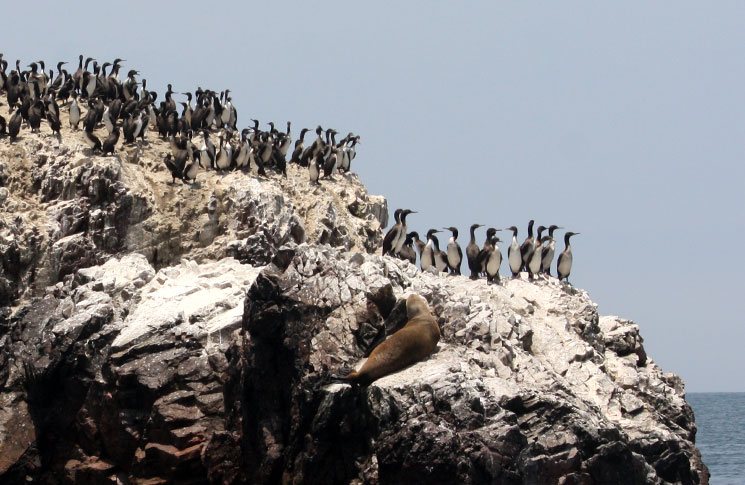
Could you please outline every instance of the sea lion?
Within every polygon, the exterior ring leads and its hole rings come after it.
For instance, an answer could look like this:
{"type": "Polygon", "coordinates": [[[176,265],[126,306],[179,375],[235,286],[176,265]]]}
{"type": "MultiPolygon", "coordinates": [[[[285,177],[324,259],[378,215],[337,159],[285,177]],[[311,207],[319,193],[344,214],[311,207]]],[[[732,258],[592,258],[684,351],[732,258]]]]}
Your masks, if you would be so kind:
{"type": "Polygon", "coordinates": [[[379,378],[395,372],[426,358],[435,350],[440,337],[439,327],[424,298],[415,294],[409,296],[406,301],[406,311],[408,320],[402,328],[391,335],[374,349],[367,360],[358,371],[351,371],[343,380],[362,385],[367,385],[379,378]]]}

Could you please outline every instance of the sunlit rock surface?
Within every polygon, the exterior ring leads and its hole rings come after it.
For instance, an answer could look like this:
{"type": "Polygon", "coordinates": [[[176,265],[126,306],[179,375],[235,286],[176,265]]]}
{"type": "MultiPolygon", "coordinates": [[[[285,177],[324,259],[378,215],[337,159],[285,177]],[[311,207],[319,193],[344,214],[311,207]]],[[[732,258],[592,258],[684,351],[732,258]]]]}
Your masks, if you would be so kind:
{"type": "Polygon", "coordinates": [[[306,170],[290,165],[289,176],[201,172],[195,184],[174,183],[161,161],[169,146],[151,133],[147,145],[120,149],[115,157],[92,156],[78,134],[65,129],[60,142],[43,125],[41,136],[24,131],[16,144],[0,139],[0,483],[578,483],[708,483],[708,473],[695,446],[695,422],[679,377],[663,372],[646,353],[638,325],[618,317],[601,315],[585,291],[551,280],[503,279],[502,285],[424,273],[403,261],[377,255],[388,210],[385,198],[369,195],[355,175],[341,175],[317,188],[308,184],[306,170]],[[411,292],[425,296],[443,332],[437,351],[426,360],[360,389],[332,379],[360,364],[367,350],[396,328],[397,302],[411,292]]]}

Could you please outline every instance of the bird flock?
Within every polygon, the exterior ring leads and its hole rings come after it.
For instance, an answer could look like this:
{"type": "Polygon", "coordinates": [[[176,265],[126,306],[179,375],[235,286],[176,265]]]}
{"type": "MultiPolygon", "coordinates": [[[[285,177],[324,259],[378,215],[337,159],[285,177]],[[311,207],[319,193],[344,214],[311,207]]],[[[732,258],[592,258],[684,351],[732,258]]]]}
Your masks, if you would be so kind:
{"type": "MultiPolygon", "coordinates": [[[[123,146],[145,142],[148,130],[156,130],[160,138],[169,140],[170,150],[163,161],[172,176],[172,181],[193,182],[201,170],[256,172],[259,176],[268,177],[267,168],[287,177],[287,162],[307,168],[310,182],[318,185],[322,178],[333,180],[333,173],[350,171],[361,137],[351,132],[337,141],[337,130],[315,127],[316,139],[306,147],[305,136],[311,129],[303,128],[292,150],[291,123],[287,122],[285,131],[278,130],[273,122],[267,123],[269,130],[261,130],[259,120],[251,119],[253,125],[238,131],[238,113],[227,88],[219,93],[199,87],[193,92],[176,93],[169,83],[163,100],[158,102],[158,93],[147,89],[147,79],[138,80],[139,71],[130,68],[123,81],[119,76],[124,60],[118,58],[100,65],[91,57],[78,56],[78,69],[71,74],[64,68],[66,62],[61,61],[47,74],[44,61],[31,62],[24,71],[19,60],[8,74],[8,63],[0,52],[0,93],[7,101],[9,120],[0,115],[0,137],[9,136],[11,143],[17,139],[24,124],[34,133],[39,133],[42,123],[46,122],[54,135],[61,137],[62,124],[59,110],[67,109],[69,128],[77,132],[82,122],[84,139],[92,153],[115,154],[120,138],[123,146]],[[103,128],[106,133],[102,140],[95,132],[103,128]],[[186,96],[186,101],[175,102],[175,95],[186,96]]],[[[470,228],[470,241],[466,247],[466,256],[471,280],[486,276],[489,283],[499,283],[502,258],[497,231],[513,231],[507,259],[513,278],[526,271],[530,279],[550,277],[555,248],[554,231],[561,228],[555,225],[538,227],[534,238],[532,219],[528,226],[528,237],[518,245],[518,228],[513,226],[504,229],[488,228],[483,246],[476,245],[475,231],[483,225],[473,224],[470,228]]],[[[406,217],[415,211],[399,208],[394,212],[395,223],[383,240],[383,253],[416,263],[418,254],[421,270],[460,276],[463,257],[456,227],[442,228],[452,233],[445,251],[441,250],[437,236],[440,230],[429,229],[423,242],[417,232],[407,232],[406,217]]],[[[573,261],[570,238],[578,233],[565,232],[565,248],[557,258],[556,271],[559,279],[568,281],[573,261]]]]}
{"type": "Polygon", "coordinates": [[[292,149],[291,123],[287,122],[285,131],[278,130],[273,122],[267,123],[269,130],[261,130],[259,120],[252,119],[252,125],[238,132],[238,113],[228,89],[218,92],[199,87],[193,92],[176,93],[169,83],[163,100],[158,102],[158,93],[147,89],[147,79],[138,80],[139,71],[130,68],[123,81],[119,76],[124,60],[118,58],[100,65],[91,57],[79,56],[77,70],[71,74],[64,68],[66,62],[57,62],[57,75],[52,68],[47,74],[44,61],[32,62],[22,71],[20,59],[16,61],[15,68],[8,73],[8,63],[0,53],[0,95],[7,99],[9,120],[0,114],[0,137],[9,136],[11,143],[17,139],[24,124],[33,133],[38,133],[43,122],[47,123],[54,135],[61,137],[62,124],[60,114],[61,107],[67,110],[70,130],[76,131],[83,127],[83,138],[92,152],[104,155],[115,154],[120,138],[123,146],[145,142],[148,130],[156,130],[160,138],[169,140],[171,152],[162,160],[172,176],[172,181],[194,182],[200,170],[256,172],[259,176],[268,177],[268,168],[287,177],[287,162],[307,168],[310,182],[318,185],[321,179],[333,180],[334,173],[350,171],[361,137],[351,132],[337,141],[338,132],[330,128],[324,130],[320,125],[315,129],[316,139],[306,147],[305,136],[311,129],[303,128],[292,149]],[[175,102],[176,95],[186,96],[186,101],[175,102]],[[105,136],[99,137],[95,130],[105,129],[105,136]]]}
{"type": "MultiPolygon", "coordinates": [[[[500,269],[502,262],[502,256],[498,243],[502,241],[496,234],[500,231],[512,231],[512,236],[507,258],[509,267],[513,278],[518,277],[521,272],[527,272],[530,280],[537,278],[549,278],[556,249],[554,231],[562,228],[556,225],[538,226],[536,237],[533,232],[534,220],[530,220],[528,226],[528,235],[522,244],[518,244],[518,227],[511,226],[504,229],[488,228],[483,246],[479,247],[476,241],[475,231],[484,225],[476,224],[470,225],[470,240],[466,248],[466,256],[471,279],[477,279],[485,275],[489,283],[500,283],[500,269]]],[[[438,274],[461,275],[461,264],[464,255],[457,239],[459,234],[457,227],[446,227],[441,229],[452,233],[445,250],[441,250],[437,235],[442,230],[433,229],[428,230],[425,241],[421,240],[417,231],[407,232],[407,215],[417,212],[407,209],[396,209],[394,216],[396,223],[385,235],[381,254],[397,257],[415,264],[418,256],[422,271],[438,274]]],[[[578,233],[569,231],[564,234],[565,249],[559,254],[556,264],[556,270],[559,280],[569,281],[573,260],[570,238],[578,233]]]]}

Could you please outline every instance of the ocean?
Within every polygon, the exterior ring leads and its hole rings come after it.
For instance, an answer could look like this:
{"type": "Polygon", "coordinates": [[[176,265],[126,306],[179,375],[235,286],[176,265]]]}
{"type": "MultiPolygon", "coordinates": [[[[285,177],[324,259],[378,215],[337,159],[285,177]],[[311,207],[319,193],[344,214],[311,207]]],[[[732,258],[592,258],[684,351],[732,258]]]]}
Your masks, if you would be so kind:
{"type": "Polygon", "coordinates": [[[740,485],[745,484],[745,393],[687,393],[686,398],[693,409],[698,430],[696,438],[696,444],[702,454],[703,461],[708,467],[711,474],[710,485],[740,485]]]}

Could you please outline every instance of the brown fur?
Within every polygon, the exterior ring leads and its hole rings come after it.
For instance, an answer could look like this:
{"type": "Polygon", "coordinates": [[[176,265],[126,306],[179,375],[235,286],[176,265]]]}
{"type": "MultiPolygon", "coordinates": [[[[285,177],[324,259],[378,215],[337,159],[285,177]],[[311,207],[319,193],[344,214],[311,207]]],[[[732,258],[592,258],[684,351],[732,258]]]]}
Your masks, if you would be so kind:
{"type": "Polygon", "coordinates": [[[352,372],[343,379],[353,382],[366,385],[379,378],[395,372],[426,358],[435,350],[440,337],[440,332],[438,324],[432,315],[425,299],[418,295],[412,295],[407,298],[406,305],[408,321],[402,328],[390,336],[374,349],[367,360],[359,370],[352,372]]]}

